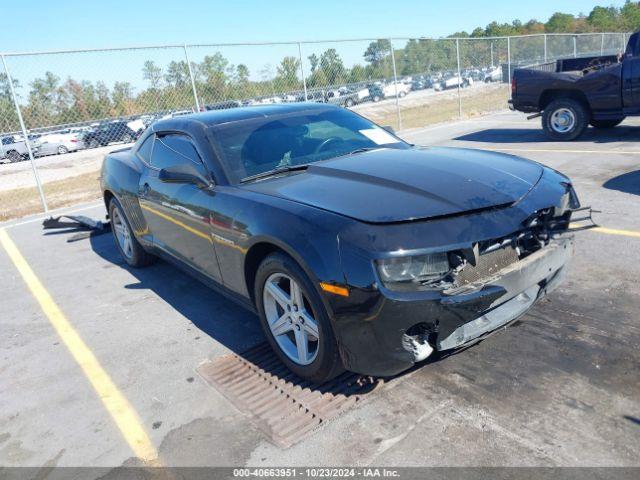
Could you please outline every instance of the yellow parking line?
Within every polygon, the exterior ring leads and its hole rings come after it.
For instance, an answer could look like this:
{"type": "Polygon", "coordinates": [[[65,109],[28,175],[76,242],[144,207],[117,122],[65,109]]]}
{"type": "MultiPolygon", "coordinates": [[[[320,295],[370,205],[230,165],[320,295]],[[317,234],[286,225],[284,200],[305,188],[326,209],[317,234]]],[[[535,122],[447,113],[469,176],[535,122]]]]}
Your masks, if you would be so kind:
{"type": "Polygon", "coordinates": [[[594,154],[609,155],[614,154],[623,155],[640,155],[640,151],[626,151],[606,150],[608,151],[600,150],[579,150],[557,149],[534,149],[512,148],[497,148],[481,147],[477,149],[492,151],[519,152],[531,152],[554,153],[566,153],[579,154],[583,153],[588,154],[594,154]]]}
{"type": "Polygon", "coordinates": [[[627,230],[613,229],[601,227],[597,227],[590,230],[606,234],[615,235],[626,236],[640,238],[640,232],[627,230]]]}
{"type": "Polygon", "coordinates": [[[53,327],[75,360],[80,366],[125,439],[137,457],[149,460],[157,458],[158,454],[145,431],[136,412],[108,375],[92,352],[66,318],[64,314],[40,281],[5,230],[0,228],[0,243],[19,272],[30,291],[37,301],[53,327]]]}

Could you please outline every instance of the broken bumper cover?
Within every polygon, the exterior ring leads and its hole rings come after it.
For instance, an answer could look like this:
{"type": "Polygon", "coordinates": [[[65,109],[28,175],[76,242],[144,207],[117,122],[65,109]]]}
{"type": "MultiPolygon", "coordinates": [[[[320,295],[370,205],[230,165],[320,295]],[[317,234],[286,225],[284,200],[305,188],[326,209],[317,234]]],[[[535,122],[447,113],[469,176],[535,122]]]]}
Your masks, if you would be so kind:
{"type": "Polygon", "coordinates": [[[343,359],[347,368],[360,373],[384,376],[396,374],[410,367],[430,354],[432,350],[450,350],[475,341],[518,318],[529,310],[537,300],[556,288],[564,276],[565,268],[573,253],[573,236],[565,235],[554,240],[548,245],[498,272],[493,276],[466,288],[464,293],[446,293],[439,291],[415,292],[409,295],[380,289],[375,300],[370,298],[372,310],[365,319],[337,321],[336,326],[343,359]],[[414,335],[417,329],[423,332],[422,339],[428,338],[429,343],[417,341],[414,335]]]}

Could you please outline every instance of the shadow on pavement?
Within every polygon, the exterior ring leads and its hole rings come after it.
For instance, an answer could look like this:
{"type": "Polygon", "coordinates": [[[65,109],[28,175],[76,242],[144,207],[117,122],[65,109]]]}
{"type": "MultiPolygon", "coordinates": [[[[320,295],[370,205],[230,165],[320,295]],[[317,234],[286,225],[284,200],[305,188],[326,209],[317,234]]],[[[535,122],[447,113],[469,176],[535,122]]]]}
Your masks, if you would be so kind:
{"type": "MultiPolygon", "coordinates": [[[[506,144],[531,143],[556,143],[556,141],[548,138],[538,125],[537,128],[495,128],[487,129],[456,137],[455,140],[488,143],[506,144]]],[[[632,126],[620,126],[610,129],[599,129],[589,128],[577,139],[573,141],[579,143],[583,142],[596,143],[607,143],[636,140],[640,139],[640,128],[632,126]]]]}
{"type": "Polygon", "coordinates": [[[265,340],[257,317],[253,314],[170,264],[160,261],[148,267],[140,269],[130,268],[121,258],[111,234],[90,237],[90,244],[94,252],[106,260],[128,270],[139,282],[125,285],[125,289],[147,289],[153,292],[191,322],[204,333],[234,352],[239,354],[265,340]]]}
{"type": "Polygon", "coordinates": [[[610,179],[603,184],[603,187],[609,189],[637,195],[640,195],[640,170],[634,171],[619,175],[610,179]]]}

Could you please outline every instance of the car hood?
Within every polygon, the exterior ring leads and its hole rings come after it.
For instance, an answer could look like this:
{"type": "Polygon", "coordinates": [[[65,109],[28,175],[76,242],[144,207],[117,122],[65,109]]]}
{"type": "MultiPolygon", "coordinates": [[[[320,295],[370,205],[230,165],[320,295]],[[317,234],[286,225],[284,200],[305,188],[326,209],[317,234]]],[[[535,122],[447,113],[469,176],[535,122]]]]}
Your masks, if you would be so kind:
{"type": "Polygon", "coordinates": [[[513,204],[526,195],[541,177],[543,170],[541,165],[518,157],[479,150],[441,147],[437,148],[390,149],[385,148],[337,158],[313,164],[305,171],[244,184],[243,188],[309,205],[369,223],[389,223],[454,215],[513,204]]]}

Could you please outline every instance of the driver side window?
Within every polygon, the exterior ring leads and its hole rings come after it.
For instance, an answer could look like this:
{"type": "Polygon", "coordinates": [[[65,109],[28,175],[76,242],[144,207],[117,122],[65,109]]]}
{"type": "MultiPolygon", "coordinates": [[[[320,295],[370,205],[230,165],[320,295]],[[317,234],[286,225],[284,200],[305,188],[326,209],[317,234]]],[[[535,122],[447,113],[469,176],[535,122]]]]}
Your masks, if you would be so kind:
{"type": "Polygon", "coordinates": [[[151,154],[151,166],[157,169],[162,169],[190,162],[196,167],[203,176],[207,177],[206,170],[198,153],[190,138],[185,135],[179,134],[168,134],[157,136],[153,146],[153,150],[151,154]]]}

